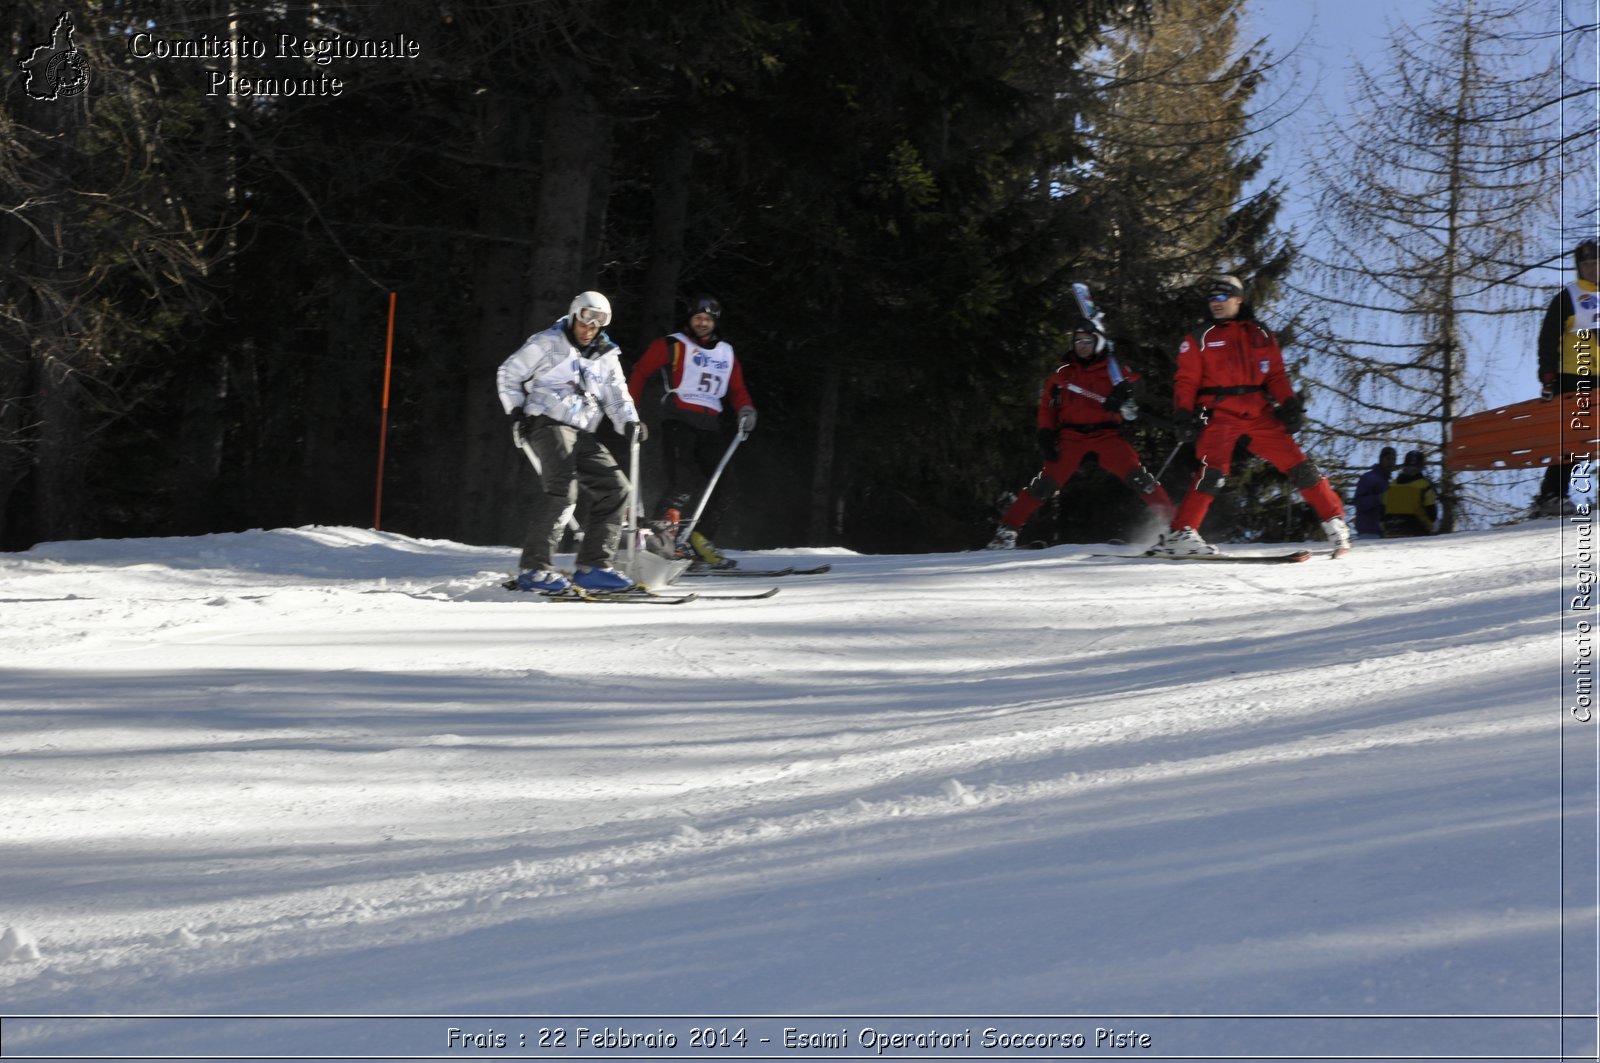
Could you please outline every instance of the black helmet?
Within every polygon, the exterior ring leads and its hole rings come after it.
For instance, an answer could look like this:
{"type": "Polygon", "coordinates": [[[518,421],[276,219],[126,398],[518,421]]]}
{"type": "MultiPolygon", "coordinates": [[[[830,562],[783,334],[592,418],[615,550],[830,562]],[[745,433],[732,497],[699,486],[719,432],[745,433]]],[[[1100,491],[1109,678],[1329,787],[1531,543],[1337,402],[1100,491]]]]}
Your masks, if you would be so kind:
{"type": "Polygon", "coordinates": [[[1574,249],[1573,254],[1575,267],[1585,261],[1590,261],[1600,257],[1600,245],[1594,237],[1589,237],[1579,242],[1574,249]]]}
{"type": "Polygon", "coordinates": [[[713,296],[701,294],[689,300],[687,317],[691,318],[701,313],[707,313],[714,319],[720,319],[722,308],[719,301],[713,296]]]}

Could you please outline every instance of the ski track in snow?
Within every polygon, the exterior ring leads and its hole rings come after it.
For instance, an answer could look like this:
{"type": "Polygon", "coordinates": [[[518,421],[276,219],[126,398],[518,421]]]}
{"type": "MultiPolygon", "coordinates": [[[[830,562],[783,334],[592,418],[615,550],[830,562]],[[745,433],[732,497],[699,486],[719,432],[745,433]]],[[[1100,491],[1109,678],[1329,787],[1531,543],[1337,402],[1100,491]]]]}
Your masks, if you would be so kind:
{"type": "MultiPolygon", "coordinates": [[[[1127,564],[1085,557],[1092,547],[883,558],[825,550],[832,574],[784,579],[777,599],[653,609],[540,603],[494,588],[514,552],[351,529],[312,528],[173,539],[48,544],[0,559],[0,760],[8,780],[0,922],[26,933],[31,946],[0,967],[12,1011],[226,1010],[285,963],[373,954],[492,930],[533,935],[573,918],[635,913],[807,882],[901,876],[918,863],[982,860],[1035,838],[1094,849],[1101,834],[1171,831],[1213,838],[1205,863],[1166,871],[1190,885],[1268,870],[1300,876],[1298,858],[1236,845],[1237,820],[1264,820],[1264,791],[1358,807],[1402,783],[1365,766],[1380,763],[1467,788],[1503,756],[1494,803],[1423,826],[1388,805],[1369,810],[1388,834],[1331,821],[1317,844],[1331,867],[1419,847],[1475,846],[1485,831],[1544,838],[1554,829],[1548,791],[1519,776],[1548,752],[1559,725],[1561,542],[1551,522],[1429,541],[1361,543],[1349,558],[1270,568],[1127,564]]],[[[1266,973],[1314,954],[1353,954],[1372,966],[1468,940],[1549,939],[1556,892],[1536,890],[1491,918],[1465,901],[1429,917],[1348,911],[1281,936],[1130,949],[1102,976],[1096,1002],[1161,980],[1162,964],[1266,973]]],[[[939,990],[937,969],[905,986],[801,979],[782,1007],[913,1006],[939,990]]],[[[1156,874],[1160,854],[1100,855],[1071,871],[1091,891],[1156,874]]],[[[1422,995],[1444,1006],[1469,1005],[1454,975],[1422,995]]],[[[556,1000],[614,1001],[576,976],[556,1000]]],[[[1496,1008],[1534,1007],[1527,981],[1514,981],[1496,1008]]],[[[996,968],[981,976],[1011,994],[1019,972],[996,968]]],[[[351,991],[333,1007],[386,1011],[351,991]]],[[[674,1000],[662,968],[654,1002],[674,1000]]],[[[793,554],[744,554],[752,567],[793,554]]]]}

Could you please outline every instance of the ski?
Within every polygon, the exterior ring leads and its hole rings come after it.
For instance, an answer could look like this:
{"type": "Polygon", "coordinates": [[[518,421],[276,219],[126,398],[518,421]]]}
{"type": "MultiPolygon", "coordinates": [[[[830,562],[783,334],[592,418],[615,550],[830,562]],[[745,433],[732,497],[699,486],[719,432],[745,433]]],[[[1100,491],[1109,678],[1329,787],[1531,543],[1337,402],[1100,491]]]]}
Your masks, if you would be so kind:
{"type": "Polygon", "coordinates": [[[541,593],[538,596],[551,601],[617,604],[658,605],[678,605],[697,600],[699,596],[695,594],[679,595],[662,595],[651,592],[634,592],[616,593],[594,592],[561,592],[553,594],[541,593]]]}
{"type": "Polygon", "coordinates": [[[1074,282],[1071,287],[1082,317],[1088,321],[1103,335],[1105,335],[1104,314],[1095,303],[1088,285],[1082,282],[1074,282]]]}
{"type": "Polygon", "coordinates": [[[598,592],[580,590],[545,596],[567,600],[580,600],[610,602],[676,604],[689,601],[722,601],[761,600],[776,596],[781,588],[774,587],[759,592],[726,594],[714,593],[659,591],[641,586],[637,589],[617,592],[598,592]]]}
{"type": "Polygon", "coordinates": [[[1201,554],[1176,556],[1118,553],[1092,553],[1085,556],[1116,558],[1128,560],[1261,564],[1279,564],[1305,562],[1313,556],[1310,550],[1301,549],[1290,553],[1266,555],[1260,554],[1201,554]]]}
{"type": "Polygon", "coordinates": [[[775,587],[760,592],[727,594],[712,593],[708,594],[698,592],[678,593],[658,591],[646,588],[637,590],[611,593],[581,592],[589,600],[606,601],[676,603],[687,601],[719,601],[758,600],[770,598],[778,594],[780,589],[775,587]]]}
{"type": "MultiPolygon", "coordinates": [[[[680,593],[659,591],[637,584],[634,589],[612,592],[587,590],[574,586],[556,593],[536,592],[531,596],[553,601],[634,604],[679,604],[699,600],[761,600],[776,596],[781,588],[773,587],[757,592],[728,594],[691,592],[680,593]]],[[[502,589],[516,593],[525,593],[518,587],[515,578],[499,583],[502,589]]]]}
{"type": "Polygon", "coordinates": [[[728,577],[773,578],[794,575],[807,575],[822,574],[831,570],[831,564],[825,564],[809,568],[800,568],[790,567],[775,569],[691,569],[683,574],[684,577],[728,577]]]}
{"type": "Polygon", "coordinates": [[[713,593],[709,594],[697,592],[689,596],[704,600],[718,601],[759,600],[773,597],[779,593],[780,588],[774,587],[760,592],[752,593],[745,593],[725,594],[713,593]]]}
{"type": "MultiPolygon", "coordinates": [[[[680,604],[694,600],[699,596],[695,594],[679,595],[660,595],[643,590],[627,592],[602,592],[586,591],[576,587],[557,592],[534,592],[531,596],[550,601],[637,604],[680,604]]],[[[514,579],[502,582],[500,586],[505,590],[520,594],[528,594],[519,588],[514,579]]]]}

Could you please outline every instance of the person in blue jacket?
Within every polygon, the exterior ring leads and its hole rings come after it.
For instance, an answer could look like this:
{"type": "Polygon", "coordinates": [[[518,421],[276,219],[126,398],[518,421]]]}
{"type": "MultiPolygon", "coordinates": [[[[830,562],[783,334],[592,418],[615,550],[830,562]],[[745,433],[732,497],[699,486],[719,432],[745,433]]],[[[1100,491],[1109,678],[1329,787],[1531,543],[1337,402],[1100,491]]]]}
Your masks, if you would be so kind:
{"type": "Polygon", "coordinates": [[[1359,478],[1354,494],[1355,529],[1362,538],[1379,538],[1383,537],[1384,498],[1389,486],[1397,461],[1397,453],[1394,447],[1386,446],[1381,449],[1377,463],[1359,478]]]}

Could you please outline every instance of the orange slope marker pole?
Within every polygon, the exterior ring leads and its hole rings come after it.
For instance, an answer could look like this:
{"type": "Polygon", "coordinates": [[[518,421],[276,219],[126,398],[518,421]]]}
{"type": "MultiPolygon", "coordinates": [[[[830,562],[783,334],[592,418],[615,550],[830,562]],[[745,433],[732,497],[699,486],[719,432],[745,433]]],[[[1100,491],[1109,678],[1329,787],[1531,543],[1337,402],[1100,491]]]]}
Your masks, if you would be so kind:
{"type": "Polygon", "coordinates": [[[390,292],[389,297],[388,319],[383,387],[382,391],[374,517],[373,530],[381,530],[381,516],[384,468],[386,453],[386,440],[390,393],[396,298],[396,292],[390,292]]]}

